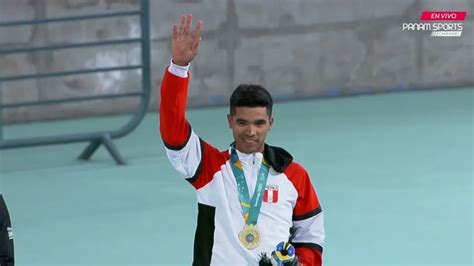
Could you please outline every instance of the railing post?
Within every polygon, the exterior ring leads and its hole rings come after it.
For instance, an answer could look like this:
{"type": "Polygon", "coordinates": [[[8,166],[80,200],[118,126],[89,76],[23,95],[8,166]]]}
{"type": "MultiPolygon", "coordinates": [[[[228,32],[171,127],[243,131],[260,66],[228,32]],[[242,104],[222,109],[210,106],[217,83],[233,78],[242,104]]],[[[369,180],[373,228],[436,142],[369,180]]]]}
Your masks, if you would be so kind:
{"type": "Polygon", "coordinates": [[[101,139],[102,141],[102,143],[113,158],[116,162],[116,163],[120,165],[124,165],[126,164],[126,160],[119,152],[117,148],[113,142],[111,137],[110,134],[104,134],[101,139]]]}
{"type": "Polygon", "coordinates": [[[100,139],[93,139],[95,140],[91,140],[91,141],[89,144],[83,151],[79,156],[78,159],[83,160],[89,160],[90,158],[93,154],[99,147],[101,143],[100,139]]]}
{"type": "MultiPolygon", "coordinates": [[[[149,0],[140,0],[140,8],[141,16],[140,14],[141,30],[141,48],[142,82],[142,89],[146,95],[143,98],[148,99],[150,94],[151,88],[151,71],[150,46],[149,11],[149,0]]],[[[145,107],[148,108],[148,106],[145,107]]]]}

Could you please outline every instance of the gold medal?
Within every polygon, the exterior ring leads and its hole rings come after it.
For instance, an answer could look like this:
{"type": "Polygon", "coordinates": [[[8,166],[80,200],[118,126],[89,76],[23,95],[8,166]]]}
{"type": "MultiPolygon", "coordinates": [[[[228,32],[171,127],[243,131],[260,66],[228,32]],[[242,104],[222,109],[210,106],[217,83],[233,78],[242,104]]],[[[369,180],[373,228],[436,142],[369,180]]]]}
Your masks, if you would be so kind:
{"type": "Polygon", "coordinates": [[[251,250],[259,246],[261,242],[260,234],[256,226],[251,224],[249,225],[245,225],[243,229],[240,232],[238,236],[241,244],[248,249],[251,250]]]}

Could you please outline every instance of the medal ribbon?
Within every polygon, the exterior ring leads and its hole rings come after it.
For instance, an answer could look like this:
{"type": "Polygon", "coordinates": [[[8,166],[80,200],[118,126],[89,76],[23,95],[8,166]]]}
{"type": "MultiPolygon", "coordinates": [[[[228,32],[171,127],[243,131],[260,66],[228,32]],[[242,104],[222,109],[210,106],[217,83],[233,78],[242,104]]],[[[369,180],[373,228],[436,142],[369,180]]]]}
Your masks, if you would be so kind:
{"type": "Polygon", "coordinates": [[[241,206],[244,219],[247,225],[256,225],[260,211],[266,183],[269,171],[269,166],[265,159],[262,160],[262,163],[258,173],[256,185],[254,193],[251,200],[250,197],[249,192],[244,173],[242,164],[237,154],[236,150],[232,147],[231,156],[231,164],[232,170],[236,180],[239,194],[239,198],[241,206]]]}

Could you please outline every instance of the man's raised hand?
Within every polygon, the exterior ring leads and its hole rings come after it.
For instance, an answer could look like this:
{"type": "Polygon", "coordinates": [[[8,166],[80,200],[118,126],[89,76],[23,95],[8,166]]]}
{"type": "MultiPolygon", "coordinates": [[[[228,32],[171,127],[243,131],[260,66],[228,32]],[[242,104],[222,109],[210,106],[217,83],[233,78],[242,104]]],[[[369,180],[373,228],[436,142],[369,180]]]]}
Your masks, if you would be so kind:
{"type": "Polygon", "coordinates": [[[173,63],[178,65],[185,66],[189,64],[194,58],[198,53],[198,47],[201,40],[200,32],[202,25],[202,21],[197,21],[194,31],[191,32],[192,18],[193,18],[191,14],[187,15],[181,15],[180,25],[174,24],[173,26],[171,42],[171,46],[173,63]]]}

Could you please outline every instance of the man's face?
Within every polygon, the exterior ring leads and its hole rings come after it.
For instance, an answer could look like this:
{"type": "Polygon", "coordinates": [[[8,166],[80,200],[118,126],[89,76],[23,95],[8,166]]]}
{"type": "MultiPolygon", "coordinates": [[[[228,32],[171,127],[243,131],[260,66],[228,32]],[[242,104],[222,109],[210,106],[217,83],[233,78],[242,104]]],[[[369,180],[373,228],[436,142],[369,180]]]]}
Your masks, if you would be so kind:
{"type": "Polygon", "coordinates": [[[228,120],[229,126],[232,130],[236,148],[241,152],[246,153],[263,152],[265,139],[268,132],[272,128],[273,118],[268,115],[266,107],[235,107],[235,114],[228,114],[228,120]]]}

